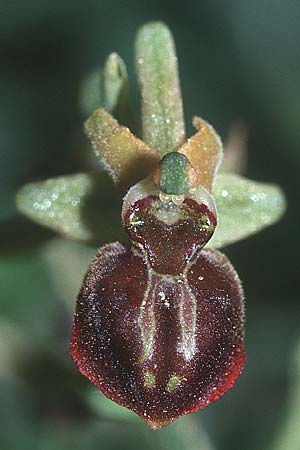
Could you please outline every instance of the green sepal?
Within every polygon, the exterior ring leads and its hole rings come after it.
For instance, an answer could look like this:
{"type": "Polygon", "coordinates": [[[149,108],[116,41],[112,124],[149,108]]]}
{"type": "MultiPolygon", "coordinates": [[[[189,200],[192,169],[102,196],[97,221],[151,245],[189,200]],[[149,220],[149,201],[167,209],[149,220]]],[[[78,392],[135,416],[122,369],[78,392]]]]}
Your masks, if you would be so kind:
{"type": "Polygon", "coordinates": [[[19,211],[35,222],[73,239],[94,242],[98,244],[116,240],[124,235],[120,221],[121,202],[115,193],[112,182],[105,172],[99,173],[82,173],[58,177],[39,182],[30,183],[22,187],[16,195],[16,204],[19,211]]]}
{"type": "Polygon", "coordinates": [[[220,248],[233,243],[257,233],[264,228],[274,223],[280,219],[285,210],[285,200],[284,195],[279,187],[272,184],[260,183],[232,174],[218,174],[216,178],[213,189],[213,193],[216,203],[218,215],[218,223],[214,235],[207,245],[207,247],[214,248],[220,248]]]}
{"type": "MultiPolygon", "coordinates": [[[[114,191],[111,181],[106,173],[97,173],[69,175],[50,179],[42,182],[30,183],[21,188],[17,195],[16,201],[19,211],[37,223],[73,239],[98,243],[103,243],[124,238],[125,235],[120,222],[121,203],[114,191]]],[[[213,189],[218,212],[218,225],[212,238],[206,246],[212,248],[220,248],[238,241],[256,233],[279,220],[285,210],[285,200],[281,189],[275,185],[255,182],[236,175],[228,174],[218,174],[213,189]]]]}
{"type": "Polygon", "coordinates": [[[176,54],[174,42],[171,34],[168,28],[163,23],[157,22],[150,22],[142,27],[137,34],[136,45],[136,63],[138,79],[141,91],[141,95],[143,139],[146,143],[159,152],[162,156],[178,148],[185,141],[185,128],[182,101],[179,80],[176,54]]]}

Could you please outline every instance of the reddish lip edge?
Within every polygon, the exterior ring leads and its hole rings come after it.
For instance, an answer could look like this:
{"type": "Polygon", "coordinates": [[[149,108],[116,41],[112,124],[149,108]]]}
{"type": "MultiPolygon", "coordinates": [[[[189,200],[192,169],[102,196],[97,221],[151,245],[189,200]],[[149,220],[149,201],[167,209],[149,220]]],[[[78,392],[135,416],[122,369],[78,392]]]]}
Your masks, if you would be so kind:
{"type": "Polygon", "coordinates": [[[195,413],[200,410],[202,410],[209,406],[210,404],[215,402],[221,397],[229,390],[233,388],[238,378],[242,373],[244,369],[245,365],[245,351],[244,344],[242,341],[236,352],[231,365],[229,369],[227,369],[228,375],[227,381],[224,385],[220,381],[220,386],[212,393],[204,403],[198,403],[185,410],[182,411],[179,415],[175,416],[171,419],[164,419],[160,421],[155,422],[154,420],[145,419],[144,417],[140,416],[143,421],[154,430],[161,430],[166,426],[170,424],[181,417],[190,414],[195,413]]]}
{"type": "Polygon", "coordinates": [[[135,413],[153,430],[160,430],[181,417],[204,409],[212,403],[216,402],[221,397],[229,390],[232,389],[236,381],[243,371],[245,366],[245,350],[243,340],[237,349],[229,369],[225,369],[228,372],[226,384],[222,383],[223,376],[220,377],[219,386],[208,398],[204,403],[196,403],[179,414],[169,419],[147,419],[142,415],[134,411],[121,400],[116,395],[114,392],[109,392],[106,388],[103,380],[102,382],[97,378],[92,375],[85,369],[81,363],[81,354],[76,350],[77,344],[77,336],[75,331],[73,331],[70,349],[70,355],[77,365],[79,372],[84,376],[101,392],[109,399],[135,413]]]}

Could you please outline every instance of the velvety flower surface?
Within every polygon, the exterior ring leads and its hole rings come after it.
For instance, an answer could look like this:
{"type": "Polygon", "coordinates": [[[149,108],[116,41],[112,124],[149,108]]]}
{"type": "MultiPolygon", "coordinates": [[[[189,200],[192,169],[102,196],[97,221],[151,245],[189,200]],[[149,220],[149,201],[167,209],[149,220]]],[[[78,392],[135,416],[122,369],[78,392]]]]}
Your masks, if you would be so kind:
{"type": "Polygon", "coordinates": [[[86,376],[107,396],[118,403],[133,410],[154,429],[161,428],[182,415],[204,408],[233,386],[244,365],[243,326],[243,296],[238,276],[225,256],[214,250],[201,250],[214,231],[216,220],[213,200],[206,190],[200,187],[195,188],[188,197],[178,200],[177,204],[167,196],[163,199],[153,187],[151,195],[144,196],[144,187],[138,185],[131,189],[124,200],[123,217],[125,227],[131,242],[130,246],[114,243],[102,247],[88,272],[78,298],[71,348],[72,355],[82,373],[86,376]]]}
{"type": "MultiPolygon", "coordinates": [[[[118,192],[124,194],[122,213],[123,227],[129,238],[128,244],[114,243],[100,248],[87,273],[78,296],[71,345],[71,354],[82,374],[109,398],[135,412],[153,429],[159,429],[182,415],[204,408],[231,388],[244,367],[243,322],[243,294],[238,276],[226,257],[214,249],[243,239],[278,221],[285,209],[284,194],[276,185],[255,182],[233,174],[217,173],[222,160],[223,148],[221,140],[212,126],[200,117],[194,117],[195,134],[186,139],[183,105],[181,95],[175,46],[171,33],[162,22],[150,22],[138,31],[135,46],[135,57],[138,81],[141,93],[142,139],[135,136],[127,126],[134,125],[128,100],[128,81],[125,63],[114,53],[109,56],[97,82],[103,101],[88,108],[90,114],[84,129],[102,166],[111,177],[118,192]]],[[[103,171],[67,175],[25,185],[17,194],[17,206],[21,212],[36,222],[70,238],[101,244],[126,237],[119,220],[120,198],[112,193],[110,181],[103,171]]],[[[234,163],[222,165],[234,168],[234,163]]]]}

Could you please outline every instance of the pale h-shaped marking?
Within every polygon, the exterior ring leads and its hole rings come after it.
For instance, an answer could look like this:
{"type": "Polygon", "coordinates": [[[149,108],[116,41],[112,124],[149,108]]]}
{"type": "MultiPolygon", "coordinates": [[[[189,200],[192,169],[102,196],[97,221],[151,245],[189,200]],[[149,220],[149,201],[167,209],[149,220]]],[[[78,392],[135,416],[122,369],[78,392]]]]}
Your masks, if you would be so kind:
{"type": "Polygon", "coordinates": [[[154,271],[149,263],[146,252],[142,249],[142,254],[133,248],[134,253],[143,259],[147,266],[148,278],[147,286],[143,298],[138,319],[138,324],[141,334],[143,353],[141,360],[144,362],[151,359],[154,349],[156,329],[155,306],[155,301],[157,293],[157,289],[162,282],[167,281],[175,284],[179,291],[179,307],[178,309],[181,337],[178,341],[177,349],[183,356],[186,361],[191,360],[196,352],[196,331],[197,309],[197,301],[189,285],[187,277],[189,269],[198,260],[198,255],[194,253],[187,263],[182,275],[176,275],[160,274],[154,271]]]}
{"type": "Polygon", "coordinates": [[[159,279],[151,268],[148,267],[148,276],[147,287],[145,291],[142,303],[140,309],[140,313],[138,319],[138,325],[140,329],[142,342],[143,351],[142,362],[151,359],[153,353],[155,333],[156,329],[155,318],[155,296],[158,283],[159,279]]]}
{"type": "Polygon", "coordinates": [[[179,320],[181,331],[181,339],[178,343],[178,351],[183,354],[185,360],[190,361],[196,352],[196,328],[197,308],[197,304],[196,299],[188,283],[187,278],[181,283],[179,284],[181,293],[179,301],[179,314],[180,318],[179,320]]]}

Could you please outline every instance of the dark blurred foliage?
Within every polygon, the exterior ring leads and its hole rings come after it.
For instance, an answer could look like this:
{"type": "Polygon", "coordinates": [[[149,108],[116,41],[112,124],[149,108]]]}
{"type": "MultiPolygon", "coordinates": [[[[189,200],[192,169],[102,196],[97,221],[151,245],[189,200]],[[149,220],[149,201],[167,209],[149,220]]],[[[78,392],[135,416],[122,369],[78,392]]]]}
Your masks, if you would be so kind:
{"type": "Polygon", "coordinates": [[[289,358],[300,334],[299,279],[299,211],[300,121],[300,3],[296,0],[206,1],[108,1],[82,0],[2,1],[0,7],[1,52],[0,97],[0,197],[1,201],[0,282],[1,289],[0,344],[0,447],[4,450],[42,450],[142,448],[174,449],[209,449],[202,438],[196,445],[190,429],[182,427],[180,438],[167,431],[156,433],[149,431],[138,421],[115,420],[113,413],[92,406],[89,399],[91,387],[78,373],[68,354],[68,343],[74,297],[89,259],[96,250],[66,241],[20,217],[14,206],[14,193],[23,183],[65,173],[81,171],[87,167],[81,116],[78,109],[78,92],[80,80],[103,62],[110,52],[117,51],[128,64],[133,110],[138,111],[138,97],[133,65],[133,41],[138,27],[148,20],[163,20],[170,26],[176,41],[188,132],[192,134],[191,117],[198,114],[209,120],[225,139],[234,120],[243,120],[249,131],[247,177],[277,183],[285,190],[288,203],[287,214],[278,224],[247,240],[225,249],[243,280],[247,304],[247,366],[236,387],[219,401],[193,418],[206,429],[216,449],[245,450],[266,449],[285,419],[289,406],[287,402],[289,358]]]}

